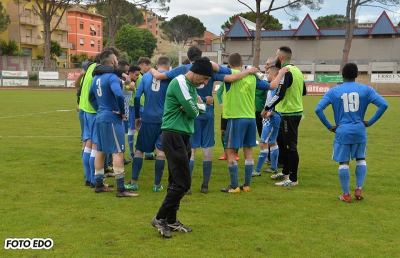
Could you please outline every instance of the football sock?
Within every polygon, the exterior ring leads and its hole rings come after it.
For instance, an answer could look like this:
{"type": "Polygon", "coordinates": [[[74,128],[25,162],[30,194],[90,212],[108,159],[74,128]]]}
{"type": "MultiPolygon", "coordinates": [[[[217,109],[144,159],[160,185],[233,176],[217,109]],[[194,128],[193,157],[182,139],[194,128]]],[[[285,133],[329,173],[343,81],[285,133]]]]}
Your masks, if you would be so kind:
{"type": "Polygon", "coordinates": [[[91,149],[87,147],[85,147],[82,156],[82,161],[85,174],[86,181],[91,182],[90,166],[89,163],[91,153],[91,149]]]}
{"type": "Polygon", "coordinates": [[[270,151],[271,165],[271,169],[276,170],[277,170],[278,164],[279,150],[278,146],[275,146],[271,147],[270,151]]]}
{"type": "Polygon", "coordinates": [[[94,178],[95,172],[95,168],[94,164],[95,160],[96,150],[93,150],[92,148],[91,152],[89,162],[91,177],[91,183],[94,184],[95,184],[95,176],[94,178]]]}
{"type": "Polygon", "coordinates": [[[190,159],[189,163],[190,175],[192,177],[194,166],[194,160],[190,159]]]}
{"type": "Polygon", "coordinates": [[[203,181],[202,185],[207,187],[210,179],[212,168],[212,161],[203,161],[203,181]]]}
{"type": "Polygon", "coordinates": [[[264,149],[266,150],[261,150],[259,154],[257,165],[255,170],[256,172],[260,172],[264,163],[265,163],[265,161],[268,155],[268,149],[264,149]]]}
{"type": "Polygon", "coordinates": [[[138,180],[142,167],[143,163],[143,157],[136,157],[133,159],[132,166],[132,179],[136,181],[138,180]]]}
{"type": "Polygon", "coordinates": [[[155,161],[155,174],[154,185],[160,185],[162,178],[165,164],[165,160],[161,160],[157,159],[155,161]]]}
{"type": "Polygon", "coordinates": [[[252,173],[254,168],[254,160],[245,160],[245,181],[244,185],[246,186],[250,186],[252,177],[252,173]]]}
{"type": "Polygon", "coordinates": [[[238,166],[237,162],[233,162],[235,163],[229,165],[229,168],[228,166],[230,176],[231,184],[230,184],[232,188],[237,188],[238,186],[238,166]]]}
{"type": "Polygon", "coordinates": [[[339,171],[339,177],[341,185],[342,191],[345,194],[349,194],[350,183],[349,166],[350,165],[340,165],[339,168],[338,173],[339,171]]]}
{"type": "Polygon", "coordinates": [[[364,183],[366,175],[367,169],[366,161],[364,160],[358,160],[356,164],[356,171],[355,169],[356,176],[356,180],[357,188],[359,188],[361,189],[364,183]]]}

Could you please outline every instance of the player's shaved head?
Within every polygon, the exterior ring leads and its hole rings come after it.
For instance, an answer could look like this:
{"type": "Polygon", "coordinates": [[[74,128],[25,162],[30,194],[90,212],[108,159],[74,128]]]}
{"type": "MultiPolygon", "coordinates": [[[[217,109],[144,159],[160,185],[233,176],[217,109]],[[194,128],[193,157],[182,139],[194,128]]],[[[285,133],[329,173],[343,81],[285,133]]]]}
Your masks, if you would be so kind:
{"type": "Polygon", "coordinates": [[[290,61],[292,57],[292,49],[291,51],[290,47],[286,46],[280,46],[282,47],[278,48],[277,52],[277,56],[286,61],[290,61]]]}
{"type": "Polygon", "coordinates": [[[113,51],[109,50],[103,50],[100,54],[99,56],[100,62],[103,66],[104,65],[116,66],[118,64],[115,64],[116,60],[117,60],[116,56],[113,51]]]}
{"type": "Polygon", "coordinates": [[[170,63],[170,59],[169,58],[165,56],[162,56],[158,58],[157,65],[160,66],[168,66],[169,68],[171,61],[170,63]]]}

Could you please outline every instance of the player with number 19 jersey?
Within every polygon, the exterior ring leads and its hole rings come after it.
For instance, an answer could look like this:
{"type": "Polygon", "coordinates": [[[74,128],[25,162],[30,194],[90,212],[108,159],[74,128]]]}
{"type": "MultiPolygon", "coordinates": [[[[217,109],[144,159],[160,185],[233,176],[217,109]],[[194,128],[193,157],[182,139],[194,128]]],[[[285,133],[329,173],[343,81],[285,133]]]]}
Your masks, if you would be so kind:
{"type": "MultiPolygon", "coordinates": [[[[378,109],[374,116],[367,122],[367,126],[373,125],[383,114],[387,107],[386,101],[371,87],[355,82],[346,82],[329,90],[319,102],[316,108],[316,113],[324,125],[329,129],[333,128],[323,113],[323,110],[330,104],[332,105],[336,127],[335,144],[345,145],[352,144],[359,144],[366,143],[367,139],[366,132],[366,126],[364,123],[364,117],[368,106],[371,102],[376,105],[378,109]]],[[[339,162],[348,161],[348,160],[335,160],[339,162]]],[[[364,157],[355,157],[358,158],[366,158],[364,157]]]]}

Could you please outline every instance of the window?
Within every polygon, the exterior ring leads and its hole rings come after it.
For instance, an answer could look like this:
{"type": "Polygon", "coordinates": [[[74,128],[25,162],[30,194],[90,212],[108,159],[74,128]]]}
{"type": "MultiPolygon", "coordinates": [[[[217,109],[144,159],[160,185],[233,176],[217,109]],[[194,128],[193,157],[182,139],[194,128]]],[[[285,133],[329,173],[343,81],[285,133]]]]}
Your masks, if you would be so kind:
{"type": "Polygon", "coordinates": [[[82,38],[80,38],[80,45],[83,46],[84,46],[84,39],[82,38]]]}
{"type": "Polygon", "coordinates": [[[80,29],[83,30],[84,28],[84,23],[82,22],[80,22],[80,29]]]}
{"type": "Polygon", "coordinates": [[[26,38],[30,38],[28,39],[32,38],[32,30],[31,29],[27,29],[26,32],[26,38]]]}
{"type": "Polygon", "coordinates": [[[22,54],[25,56],[32,56],[32,49],[30,48],[22,48],[22,54]]]}
{"type": "Polygon", "coordinates": [[[90,42],[91,47],[94,48],[95,46],[95,42],[96,41],[92,40],[90,42]]]}
{"type": "Polygon", "coordinates": [[[102,51],[101,50],[101,43],[99,39],[98,41],[98,52],[102,51]]]}
{"type": "Polygon", "coordinates": [[[90,35],[92,36],[96,36],[97,33],[96,32],[95,26],[91,24],[90,27],[90,35]]]}

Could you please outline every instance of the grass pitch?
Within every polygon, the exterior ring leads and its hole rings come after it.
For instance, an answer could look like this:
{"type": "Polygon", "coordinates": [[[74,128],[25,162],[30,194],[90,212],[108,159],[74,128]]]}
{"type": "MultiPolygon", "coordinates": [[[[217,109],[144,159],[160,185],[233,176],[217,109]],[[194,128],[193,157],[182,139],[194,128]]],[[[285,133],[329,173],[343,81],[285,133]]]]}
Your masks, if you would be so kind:
{"type": "MultiPolygon", "coordinates": [[[[216,160],[222,151],[219,135],[219,109],[216,110],[216,146],[209,194],[204,195],[199,192],[202,176],[201,151],[197,154],[192,188],[193,194],[184,198],[178,215],[181,221],[191,226],[194,231],[189,234],[175,233],[170,240],[161,239],[155,229],[151,227],[150,222],[166,193],[151,193],[154,174],[154,161],[145,161],[141,175],[139,197],[117,199],[113,193],[94,194],[92,189],[84,186],[80,154],[79,124],[75,106],[75,96],[73,91],[1,90],[0,95],[0,162],[3,177],[0,181],[0,238],[3,242],[8,237],[25,238],[41,237],[54,239],[54,247],[50,250],[0,250],[0,257],[399,257],[400,225],[399,154],[399,142],[400,122],[398,112],[400,98],[388,98],[389,108],[381,120],[374,126],[368,129],[369,140],[367,154],[368,173],[365,188],[365,200],[349,204],[337,201],[340,189],[337,173],[337,166],[331,159],[333,134],[326,130],[314,114],[314,108],[320,97],[305,97],[305,117],[300,124],[299,149],[300,155],[299,186],[289,189],[276,187],[266,174],[253,180],[252,192],[233,195],[220,193],[219,189],[229,183],[226,163],[216,160]]],[[[241,153],[239,174],[242,182],[244,177],[243,157],[241,153]]],[[[354,163],[351,163],[351,181],[354,188],[354,163]]],[[[130,178],[131,170],[130,164],[126,169],[126,178],[130,178]]],[[[166,170],[162,181],[165,187],[167,176],[166,170]]],[[[370,108],[368,118],[376,109],[370,108]]],[[[258,149],[253,153],[257,160],[258,149]]]]}

